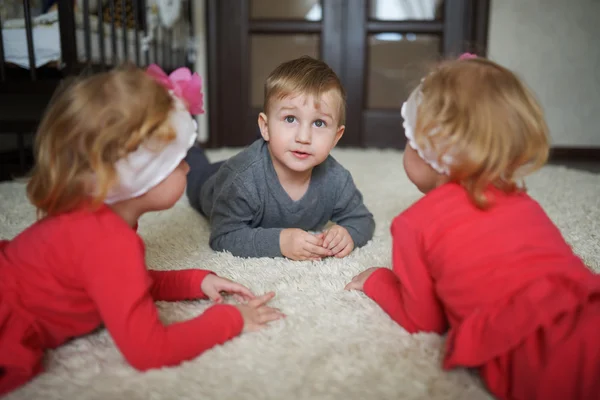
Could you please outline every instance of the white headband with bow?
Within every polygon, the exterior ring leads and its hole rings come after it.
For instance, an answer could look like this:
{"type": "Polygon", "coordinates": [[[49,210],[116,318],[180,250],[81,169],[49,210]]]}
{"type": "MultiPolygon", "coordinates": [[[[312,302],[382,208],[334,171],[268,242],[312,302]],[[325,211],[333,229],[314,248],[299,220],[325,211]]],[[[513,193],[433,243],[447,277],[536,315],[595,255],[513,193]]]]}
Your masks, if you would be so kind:
{"type": "MultiPolygon", "coordinates": [[[[417,111],[422,99],[421,85],[419,85],[411,94],[406,102],[402,104],[401,114],[404,120],[403,122],[403,126],[408,143],[417,153],[422,160],[423,160],[439,173],[449,175],[449,170],[448,166],[453,159],[447,154],[442,157],[443,164],[438,162],[438,156],[436,151],[430,147],[420,148],[415,140],[415,131],[417,119],[417,111]]],[[[438,131],[434,129],[428,134],[432,137],[438,131]]]]}
{"type": "MultiPolygon", "coordinates": [[[[403,125],[408,143],[418,154],[420,158],[428,164],[436,171],[442,174],[449,175],[450,171],[449,167],[452,163],[452,156],[446,153],[442,156],[441,163],[438,162],[438,155],[436,151],[430,147],[420,148],[415,141],[415,131],[417,120],[417,114],[418,108],[422,101],[422,93],[421,88],[425,77],[418,86],[410,95],[406,102],[402,104],[401,114],[404,120],[403,125]]],[[[478,58],[477,55],[470,53],[463,53],[457,60],[466,60],[478,58]]],[[[433,137],[439,130],[434,129],[427,134],[433,137]]]]}
{"type": "Polygon", "coordinates": [[[185,157],[188,151],[196,141],[197,135],[197,124],[190,114],[203,114],[201,84],[198,74],[191,74],[187,68],[180,68],[168,76],[157,65],[151,65],[147,71],[150,76],[167,88],[174,99],[174,107],[169,116],[169,120],[176,134],[175,139],[165,145],[160,143],[148,142],[141,144],[138,149],[117,161],[115,166],[118,177],[118,182],[109,192],[104,202],[110,204],[140,196],[144,194],[157,185],[171,174],[185,157]]]}

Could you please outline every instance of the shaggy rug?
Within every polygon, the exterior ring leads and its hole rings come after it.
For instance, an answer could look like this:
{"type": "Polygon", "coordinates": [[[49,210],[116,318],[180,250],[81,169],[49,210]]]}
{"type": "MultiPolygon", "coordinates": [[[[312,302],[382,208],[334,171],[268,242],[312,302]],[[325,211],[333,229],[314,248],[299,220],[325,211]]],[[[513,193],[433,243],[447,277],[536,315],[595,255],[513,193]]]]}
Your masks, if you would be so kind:
{"type": "MultiPolygon", "coordinates": [[[[283,259],[243,259],[211,251],[208,245],[209,227],[206,221],[191,209],[184,198],[173,209],[144,216],[140,223],[140,233],[146,241],[148,267],[154,269],[206,268],[247,285],[257,294],[273,290],[278,294],[272,304],[287,313],[287,318],[257,333],[244,334],[179,366],[140,373],[127,365],[105,330],[75,340],[48,354],[46,361],[47,372],[6,397],[11,400],[22,399],[305,399],[490,399],[475,374],[465,370],[443,371],[440,366],[445,338],[432,334],[409,335],[362,293],[343,291],[344,285],[357,273],[370,266],[390,266],[390,243],[389,226],[391,219],[421,196],[410,183],[402,170],[402,153],[395,151],[336,149],[333,155],[353,173],[354,178],[377,222],[375,237],[370,243],[344,259],[330,259],[319,262],[296,262],[283,259]]],[[[576,251],[593,270],[600,271],[600,175],[552,166],[548,166],[527,180],[531,194],[540,202],[576,251]]],[[[35,220],[35,212],[26,200],[23,183],[0,184],[0,238],[11,238],[35,220]]],[[[210,306],[208,301],[159,303],[161,318],[168,322],[191,318],[210,306]]],[[[235,148],[209,152],[213,160],[223,159],[235,153],[235,148]]]]}

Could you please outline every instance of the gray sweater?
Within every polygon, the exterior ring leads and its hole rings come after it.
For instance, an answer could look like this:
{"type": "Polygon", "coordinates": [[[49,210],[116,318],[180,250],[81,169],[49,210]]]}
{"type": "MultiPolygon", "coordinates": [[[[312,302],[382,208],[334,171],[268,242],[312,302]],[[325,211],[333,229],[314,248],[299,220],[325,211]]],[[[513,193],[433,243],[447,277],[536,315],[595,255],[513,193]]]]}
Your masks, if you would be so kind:
{"type": "Polygon", "coordinates": [[[226,250],[236,256],[247,257],[281,257],[280,242],[280,232],[286,228],[298,228],[308,231],[319,231],[331,220],[347,229],[353,240],[355,247],[362,247],[372,238],[375,226],[373,217],[364,204],[362,195],[355,185],[349,172],[330,156],[322,163],[314,168],[308,189],[303,197],[296,201],[292,200],[281,185],[275,171],[266,141],[259,139],[246,149],[225,162],[217,172],[206,181],[200,191],[200,206],[204,214],[209,218],[211,226],[210,245],[213,250],[219,251],[226,250]]]}

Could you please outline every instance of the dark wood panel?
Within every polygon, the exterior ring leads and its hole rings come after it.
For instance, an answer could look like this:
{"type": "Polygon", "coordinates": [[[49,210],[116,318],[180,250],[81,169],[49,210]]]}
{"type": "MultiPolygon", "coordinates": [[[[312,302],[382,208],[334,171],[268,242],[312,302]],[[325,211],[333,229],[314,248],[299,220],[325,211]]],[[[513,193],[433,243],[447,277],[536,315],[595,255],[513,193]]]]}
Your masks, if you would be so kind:
{"type": "MultiPolygon", "coordinates": [[[[8,85],[4,85],[0,87],[0,121],[0,134],[31,133],[35,131],[52,97],[54,88],[56,88],[56,81],[53,85],[47,85],[42,84],[37,92],[33,91],[9,91],[8,85]]],[[[32,82],[23,86],[27,87],[31,86],[32,82]]],[[[44,81],[35,81],[41,83],[44,81]]]]}
{"type": "Polygon", "coordinates": [[[556,146],[551,149],[550,154],[550,160],[555,161],[566,161],[570,160],[585,161],[591,161],[600,163],[600,147],[570,147],[556,146]]]}
{"type": "Polygon", "coordinates": [[[76,72],[77,68],[77,52],[75,31],[74,8],[74,2],[66,1],[58,2],[59,31],[60,29],[62,62],[66,70],[66,74],[70,75],[76,72]]]}
{"type": "Polygon", "coordinates": [[[444,30],[444,23],[441,21],[374,21],[372,20],[367,22],[367,31],[370,33],[377,33],[396,32],[401,33],[406,32],[418,34],[420,33],[441,34],[444,30]]]}
{"type": "Polygon", "coordinates": [[[343,80],[343,60],[344,56],[343,51],[344,29],[343,22],[343,15],[340,11],[342,8],[344,0],[324,0],[322,5],[323,9],[323,19],[322,32],[320,44],[321,46],[320,53],[321,59],[327,63],[338,75],[343,80]]]}
{"type": "Polygon", "coordinates": [[[469,29],[468,6],[469,0],[445,0],[444,16],[443,49],[444,56],[449,57],[456,56],[463,52],[469,39],[469,29]]]}
{"type": "Polygon", "coordinates": [[[219,25],[218,0],[207,0],[206,7],[206,27],[208,40],[207,51],[207,67],[208,99],[208,108],[207,115],[208,119],[209,139],[205,147],[218,147],[221,139],[221,135],[219,135],[220,124],[219,117],[219,99],[218,86],[212,82],[219,82],[219,68],[220,64],[219,59],[219,42],[217,37],[219,25]]]}
{"type": "Polygon", "coordinates": [[[25,148],[21,151],[16,150],[0,152],[0,182],[22,178],[28,174],[34,163],[33,154],[31,148],[25,148]]]}
{"type": "MultiPolygon", "coordinates": [[[[399,110],[376,110],[372,109],[363,111],[364,125],[364,147],[404,149],[406,141],[402,124],[402,118],[399,110]]],[[[344,138],[340,141],[344,141],[344,138]]]]}
{"type": "Polygon", "coordinates": [[[367,2],[361,0],[346,0],[344,3],[346,7],[345,30],[345,58],[342,80],[346,89],[347,99],[346,127],[344,136],[340,142],[340,146],[362,146],[365,134],[363,130],[363,110],[365,106],[365,90],[366,78],[368,74],[366,66],[367,60],[366,37],[367,2]]]}
{"type": "MultiPolygon", "coordinates": [[[[271,20],[273,19],[259,20],[255,19],[249,21],[249,32],[255,34],[262,34],[271,33],[275,34],[286,33],[321,33],[321,21],[284,20],[271,20]]],[[[337,2],[341,0],[333,0],[337,2]]]]}
{"type": "Polygon", "coordinates": [[[249,144],[243,118],[238,117],[246,114],[248,109],[248,67],[249,63],[248,50],[248,5],[246,1],[232,0],[220,0],[217,2],[219,19],[218,33],[219,49],[219,62],[218,75],[216,80],[217,84],[214,88],[219,90],[219,100],[217,104],[219,125],[216,134],[218,138],[218,145],[243,146],[249,144]]]}
{"type": "Polygon", "coordinates": [[[473,36],[473,45],[471,50],[484,57],[487,55],[489,20],[490,4],[490,0],[473,0],[475,3],[475,10],[473,18],[474,19],[473,36]]]}

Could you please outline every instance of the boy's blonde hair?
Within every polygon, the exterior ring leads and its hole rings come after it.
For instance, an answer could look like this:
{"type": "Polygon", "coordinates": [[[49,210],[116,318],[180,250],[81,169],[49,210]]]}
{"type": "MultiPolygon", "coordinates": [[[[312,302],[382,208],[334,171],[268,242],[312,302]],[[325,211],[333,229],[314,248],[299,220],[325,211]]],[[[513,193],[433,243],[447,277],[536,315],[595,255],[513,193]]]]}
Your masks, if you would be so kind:
{"type": "Polygon", "coordinates": [[[27,186],[28,197],[38,211],[38,216],[54,215],[70,211],[89,199],[96,207],[103,202],[109,190],[117,181],[115,162],[137,149],[147,139],[156,139],[166,144],[177,136],[168,119],[169,114],[175,103],[166,89],[146,74],[143,70],[128,65],[114,70],[79,79],[75,82],[58,89],[42,120],[36,133],[35,150],[36,162],[27,186]]]}
{"type": "Polygon", "coordinates": [[[517,180],[538,169],[547,162],[549,151],[548,130],[541,107],[532,94],[513,72],[491,61],[481,58],[446,61],[433,70],[422,82],[422,101],[418,108],[415,140],[419,146],[431,146],[437,153],[439,163],[445,154],[451,156],[450,179],[463,185],[478,208],[486,208],[489,204],[484,192],[490,184],[508,193],[526,189],[523,183],[518,184],[517,180]]]}
{"type": "Polygon", "coordinates": [[[317,105],[322,94],[331,90],[338,98],[339,107],[338,114],[338,126],[345,125],[346,103],[346,96],[345,91],[336,73],[324,62],[308,56],[304,56],[281,64],[268,76],[264,86],[264,112],[268,113],[269,107],[274,100],[280,100],[292,94],[302,94],[310,96],[314,98],[317,105]]]}

